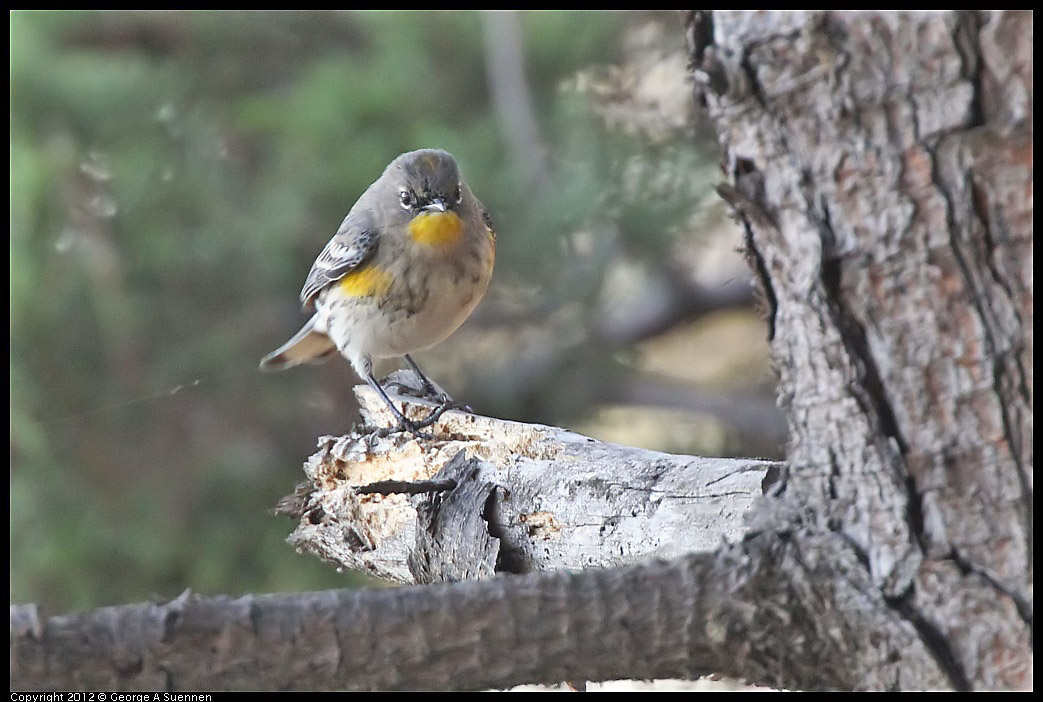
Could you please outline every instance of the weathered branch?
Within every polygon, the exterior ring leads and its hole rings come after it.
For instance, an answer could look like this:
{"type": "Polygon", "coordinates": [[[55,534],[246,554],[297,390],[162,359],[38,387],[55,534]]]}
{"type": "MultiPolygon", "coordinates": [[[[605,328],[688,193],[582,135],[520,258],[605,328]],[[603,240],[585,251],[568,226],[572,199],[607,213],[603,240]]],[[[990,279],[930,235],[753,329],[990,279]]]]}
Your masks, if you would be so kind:
{"type": "MultiPolygon", "coordinates": [[[[743,514],[760,493],[767,472],[779,464],[751,459],[715,459],[673,455],[596,441],[558,428],[512,422],[450,410],[429,429],[434,440],[420,441],[401,433],[381,438],[359,431],[340,438],[326,437],[304,467],[308,480],[279,510],[301,520],[289,542],[338,565],[404,583],[462,579],[465,573],[523,572],[632,564],[652,556],[671,557],[692,551],[712,551],[725,537],[734,540],[742,533],[743,514]],[[406,494],[367,494],[367,485],[389,480],[410,481],[455,479],[455,490],[410,499],[406,494]],[[444,567],[416,572],[416,564],[444,560],[432,551],[449,546],[431,537],[432,525],[448,519],[456,526],[443,532],[452,540],[453,558],[444,567]],[[460,528],[468,521],[470,541],[460,528]]],[[[385,406],[368,386],[356,388],[364,420],[371,426],[387,426],[392,420],[385,406]]],[[[431,411],[432,403],[394,392],[392,400],[405,404],[408,415],[419,418],[431,411]]],[[[409,373],[395,373],[388,387],[408,388],[413,379],[409,373]]]]}
{"type": "Polygon", "coordinates": [[[692,678],[716,672],[782,688],[891,687],[945,687],[945,681],[914,632],[874,593],[852,550],[835,534],[779,535],[772,532],[709,553],[624,568],[497,577],[490,580],[413,587],[228,598],[185,595],[167,604],[150,603],[108,608],[42,620],[33,605],[11,607],[11,688],[21,690],[226,690],[479,689],[528,683],[631,678],[692,678]],[[849,568],[851,578],[832,580],[823,576],[837,567],[849,568]],[[839,629],[825,637],[818,624],[826,614],[839,629]],[[842,630],[858,631],[865,636],[842,637],[842,630]],[[889,657],[892,649],[904,652],[900,659],[889,657]]]}
{"type": "MultiPolygon", "coordinates": [[[[668,564],[655,562],[604,571],[595,567],[714,549],[742,533],[743,515],[780,467],[772,462],[676,456],[600,442],[559,429],[448,411],[428,429],[434,438],[420,442],[405,434],[359,433],[326,439],[304,467],[309,479],[278,510],[301,519],[289,541],[340,565],[365,570],[403,582],[472,581],[448,586],[240,598],[183,596],[167,604],[131,605],[42,620],[32,605],[11,608],[12,684],[17,689],[473,689],[565,680],[683,677],[739,670],[735,653],[746,646],[744,636],[727,633],[747,629],[756,608],[738,607],[731,575],[746,558],[743,546],[729,548],[723,557],[690,555],[668,564]],[[519,576],[494,574],[551,569],[558,572],[519,576]]],[[[415,377],[399,372],[387,383],[392,396],[413,417],[425,416],[432,404],[406,395],[415,377]]],[[[372,425],[388,426],[392,418],[371,389],[357,389],[364,417],[372,425]]]]}

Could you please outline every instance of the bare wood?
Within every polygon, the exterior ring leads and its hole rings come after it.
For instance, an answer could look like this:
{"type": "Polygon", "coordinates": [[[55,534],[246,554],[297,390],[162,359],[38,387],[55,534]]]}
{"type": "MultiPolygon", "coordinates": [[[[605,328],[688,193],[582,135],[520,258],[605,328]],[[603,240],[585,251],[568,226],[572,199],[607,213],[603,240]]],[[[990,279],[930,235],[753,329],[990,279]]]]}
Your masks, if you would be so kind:
{"type": "MultiPolygon", "coordinates": [[[[366,495],[364,486],[388,480],[417,481],[447,478],[444,469],[458,453],[479,465],[481,477],[496,488],[487,504],[474,503],[468,508],[481,514],[491,536],[496,539],[495,570],[520,573],[552,569],[574,569],[630,564],[652,556],[671,557],[692,551],[712,551],[726,538],[734,541],[743,531],[743,514],[762,491],[764,477],[777,463],[747,459],[716,459],[673,455],[601,442],[557,428],[508,421],[449,410],[429,429],[434,440],[420,441],[401,433],[385,437],[373,436],[371,427],[391,425],[390,413],[369,386],[358,386],[356,392],[367,427],[342,437],[326,437],[304,467],[308,480],[282,511],[301,520],[289,542],[337,565],[405,583],[426,582],[409,569],[410,560],[427,558],[418,549],[418,507],[423,501],[403,494],[366,495]]],[[[421,419],[434,405],[407,394],[415,380],[410,373],[398,372],[389,379],[393,402],[404,404],[408,416],[421,419]]],[[[486,572],[472,563],[465,566],[470,572],[486,572]]],[[[461,534],[455,548],[468,548],[461,534]]],[[[449,503],[440,499],[436,508],[446,509],[449,503]]]]}

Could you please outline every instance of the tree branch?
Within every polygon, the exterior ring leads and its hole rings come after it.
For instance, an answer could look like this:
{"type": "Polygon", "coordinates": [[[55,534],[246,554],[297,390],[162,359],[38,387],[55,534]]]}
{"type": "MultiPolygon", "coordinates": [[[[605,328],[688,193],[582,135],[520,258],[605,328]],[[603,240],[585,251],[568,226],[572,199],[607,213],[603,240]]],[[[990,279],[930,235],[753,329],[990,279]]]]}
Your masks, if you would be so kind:
{"type": "Polygon", "coordinates": [[[523,37],[520,19],[515,11],[484,11],[482,15],[488,88],[514,163],[519,164],[530,184],[538,182],[547,176],[546,150],[542,142],[525,74],[523,37]]]}
{"type": "Polygon", "coordinates": [[[577,680],[692,678],[715,672],[778,688],[946,687],[946,682],[914,632],[875,594],[846,541],[834,534],[801,534],[801,542],[772,532],[708,553],[617,569],[546,573],[417,587],[253,596],[239,598],[184,595],[166,604],[149,603],[108,608],[42,620],[34,605],[11,606],[11,688],[21,690],[242,690],[474,689],[577,680]],[[860,637],[823,636],[824,621],[832,631],[860,631],[860,637]],[[838,565],[850,571],[850,579],[823,577],[838,565]],[[904,652],[899,660],[889,656],[893,649],[904,652]]]}
{"type": "MultiPolygon", "coordinates": [[[[491,576],[495,573],[628,565],[652,556],[673,557],[689,551],[711,551],[724,538],[736,539],[743,531],[743,515],[761,491],[762,480],[777,463],[750,459],[716,459],[673,455],[601,442],[565,430],[449,411],[429,428],[434,440],[417,441],[400,433],[385,438],[357,431],[342,437],[323,437],[319,451],[305,462],[306,482],[280,504],[279,512],[300,520],[289,542],[339,566],[406,583],[491,576]],[[404,494],[372,494],[372,485],[389,481],[429,481],[455,481],[455,489],[411,498],[404,494]],[[441,522],[455,524],[436,533],[432,531],[441,522]],[[438,556],[441,549],[450,549],[453,558],[438,556]]],[[[403,404],[408,417],[423,418],[434,405],[406,394],[416,381],[410,373],[397,372],[387,381],[393,401],[403,404]]],[[[364,420],[373,427],[391,424],[390,412],[369,387],[355,388],[364,420]]]]}
{"type": "Polygon", "coordinates": [[[621,346],[632,345],[667,332],[682,323],[691,322],[721,310],[752,308],[754,300],[753,287],[748,277],[731,280],[716,286],[705,286],[667,268],[655,281],[637,294],[636,299],[621,309],[607,308],[600,311],[596,331],[602,341],[621,346]]]}

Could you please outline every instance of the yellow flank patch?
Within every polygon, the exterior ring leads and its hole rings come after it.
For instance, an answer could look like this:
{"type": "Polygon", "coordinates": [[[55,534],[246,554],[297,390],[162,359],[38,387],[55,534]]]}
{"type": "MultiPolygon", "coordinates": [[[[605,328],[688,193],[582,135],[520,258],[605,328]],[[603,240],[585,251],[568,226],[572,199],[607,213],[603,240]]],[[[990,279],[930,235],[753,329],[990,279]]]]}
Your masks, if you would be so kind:
{"type": "Polygon", "coordinates": [[[389,272],[375,266],[368,266],[362,269],[353,271],[345,275],[338,283],[339,289],[346,297],[364,297],[380,295],[386,292],[391,286],[393,278],[389,272]]]}
{"type": "Polygon", "coordinates": [[[463,223],[460,217],[452,212],[422,212],[413,218],[409,225],[409,233],[415,242],[431,246],[446,246],[455,243],[459,238],[463,229],[463,223]]]}

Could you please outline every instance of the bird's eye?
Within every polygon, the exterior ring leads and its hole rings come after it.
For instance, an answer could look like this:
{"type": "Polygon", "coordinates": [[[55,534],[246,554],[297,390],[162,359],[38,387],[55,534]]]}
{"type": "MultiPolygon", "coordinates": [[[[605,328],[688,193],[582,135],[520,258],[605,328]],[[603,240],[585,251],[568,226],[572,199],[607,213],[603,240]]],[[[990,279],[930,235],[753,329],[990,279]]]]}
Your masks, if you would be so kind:
{"type": "Polygon", "coordinates": [[[458,184],[455,189],[453,195],[455,202],[459,204],[462,200],[462,187],[458,184]]]}
{"type": "Polygon", "coordinates": [[[414,201],[414,197],[412,193],[406,189],[402,189],[399,193],[400,200],[403,207],[408,209],[413,205],[414,201]]]}

